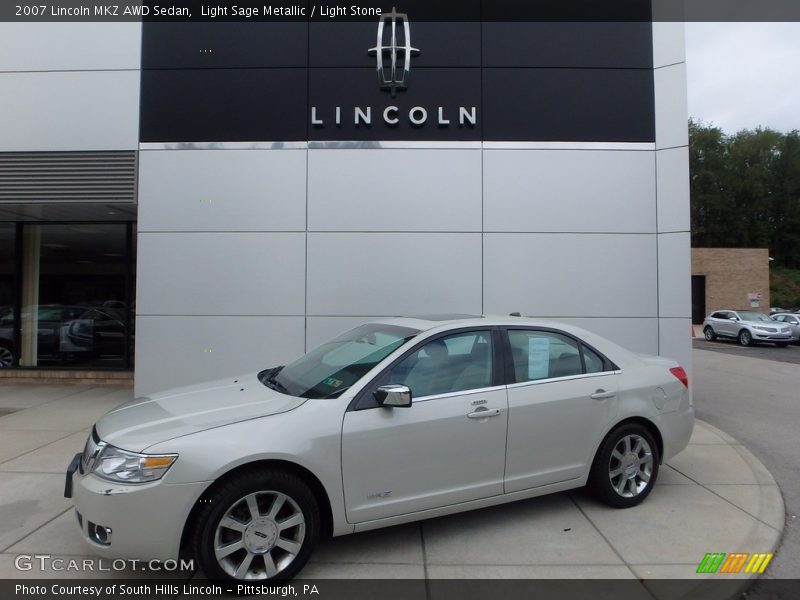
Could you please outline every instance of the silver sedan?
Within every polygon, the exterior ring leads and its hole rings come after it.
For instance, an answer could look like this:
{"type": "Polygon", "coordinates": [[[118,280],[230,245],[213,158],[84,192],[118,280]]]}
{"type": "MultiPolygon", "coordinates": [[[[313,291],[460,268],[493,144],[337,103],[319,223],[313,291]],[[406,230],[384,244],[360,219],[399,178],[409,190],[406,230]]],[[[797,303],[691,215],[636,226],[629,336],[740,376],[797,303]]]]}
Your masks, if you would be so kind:
{"type": "Polygon", "coordinates": [[[671,359],[635,354],[591,332],[561,323],[510,317],[446,317],[380,319],[355,328],[286,366],[137,399],[105,415],[96,424],[82,454],[76,455],[67,473],[65,495],[74,498],[77,525],[90,549],[109,558],[176,559],[183,551],[196,558],[207,576],[220,580],[286,579],[301,571],[321,534],[337,536],[504,503],[584,486],[611,507],[626,508],[639,504],[653,491],[660,464],[686,447],[694,425],[687,372],[671,359]]]}

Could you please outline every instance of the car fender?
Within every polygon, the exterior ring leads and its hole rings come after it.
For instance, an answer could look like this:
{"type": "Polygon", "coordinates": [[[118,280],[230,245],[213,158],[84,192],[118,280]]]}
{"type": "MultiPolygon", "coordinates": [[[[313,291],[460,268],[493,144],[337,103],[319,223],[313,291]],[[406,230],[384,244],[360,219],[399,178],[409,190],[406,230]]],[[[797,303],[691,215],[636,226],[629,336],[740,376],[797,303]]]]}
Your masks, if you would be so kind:
{"type": "Polygon", "coordinates": [[[324,489],[331,507],[334,536],[352,532],[352,528],[345,519],[341,469],[341,432],[343,416],[348,400],[344,397],[334,400],[312,400],[292,411],[231,424],[195,433],[150,446],[146,453],[176,453],[180,456],[164,478],[165,483],[174,484],[204,481],[210,485],[231,471],[248,464],[271,460],[287,462],[303,468],[315,476],[324,489]],[[181,461],[182,454],[193,459],[181,461]]]}

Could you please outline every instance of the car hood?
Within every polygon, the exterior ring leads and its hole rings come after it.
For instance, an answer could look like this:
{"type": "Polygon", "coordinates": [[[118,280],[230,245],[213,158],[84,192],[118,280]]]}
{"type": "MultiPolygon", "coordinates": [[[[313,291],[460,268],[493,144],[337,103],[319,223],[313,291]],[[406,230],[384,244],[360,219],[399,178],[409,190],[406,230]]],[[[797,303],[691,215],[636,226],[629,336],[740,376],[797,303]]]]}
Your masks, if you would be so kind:
{"type": "Polygon", "coordinates": [[[139,452],[156,443],[237,422],[286,412],[301,406],[307,399],[285,395],[264,386],[258,379],[256,374],[235,378],[228,378],[197,385],[175,389],[130,401],[106,414],[96,423],[96,431],[101,440],[123,449],[139,452]]]}

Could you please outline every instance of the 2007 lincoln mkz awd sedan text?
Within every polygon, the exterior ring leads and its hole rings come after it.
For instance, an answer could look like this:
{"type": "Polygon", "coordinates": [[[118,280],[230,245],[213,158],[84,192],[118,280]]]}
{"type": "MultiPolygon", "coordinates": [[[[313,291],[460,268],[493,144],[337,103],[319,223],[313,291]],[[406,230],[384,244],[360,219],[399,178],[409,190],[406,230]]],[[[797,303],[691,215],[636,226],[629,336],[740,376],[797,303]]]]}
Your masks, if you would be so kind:
{"type": "Polygon", "coordinates": [[[694,415],[685,370],[670,359],[634,354],[595,334],[566,324],[515,317],[436,316],[379,320],[357,327],[286,366],[136,399],[106,414],[96,424],[82,454],[75,455],[67,473],[65,496],[74,497],[77,521],[87,544],[104,557],[166,560],[192,555],[209,578],[245,580],[292,577],[300,571],[321,535],[343,535],[518,500],[587,485],[600,500],[620,509],[638,504],[653,490],[660,463],[684,449],[691,435],[694,415]]]}

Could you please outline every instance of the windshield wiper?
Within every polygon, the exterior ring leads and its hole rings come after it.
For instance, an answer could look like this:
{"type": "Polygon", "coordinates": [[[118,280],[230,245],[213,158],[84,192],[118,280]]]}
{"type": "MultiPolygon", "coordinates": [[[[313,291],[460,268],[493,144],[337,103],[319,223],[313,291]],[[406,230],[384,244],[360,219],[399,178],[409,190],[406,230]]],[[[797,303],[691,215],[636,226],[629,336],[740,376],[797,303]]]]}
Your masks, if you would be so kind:
{"type": "Polygon", "coordinates": [[[341,389],[337,390],[336,390],[330,394],[327,395],[320,398],[321,399],[331,399],[339,397],[342,394],[350,388],[352,386],[347,386],[341,389]]]}
{"type": "Polygon", "coordinates": [[[286,387],[275,379],[277,375],[284,367],[277,367],[270,372],[268,376],[260,377],[262,383],[269,388],[279,392],[287,395],[291,395],[286,387]]]}
{"type": "Polygon", "coordinates": [[[266,386],[283,394],[290,395],[287,388],[279,382],[267,377],[264,382],[266,386]]]}

